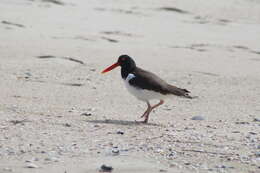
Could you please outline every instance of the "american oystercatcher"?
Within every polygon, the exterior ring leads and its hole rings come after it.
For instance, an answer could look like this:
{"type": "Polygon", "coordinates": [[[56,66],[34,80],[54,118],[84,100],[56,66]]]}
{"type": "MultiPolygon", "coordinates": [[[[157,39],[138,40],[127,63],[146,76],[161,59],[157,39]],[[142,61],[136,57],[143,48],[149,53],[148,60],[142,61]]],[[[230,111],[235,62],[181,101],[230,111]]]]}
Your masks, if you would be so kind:
{"type": "Polygon", "coordinates": [[[150,72],[137,67],[135,62],[130,56],[126,55],[120,55],[117,62],[102,71],[102,73],[106,73],[119,66],[121,66],[121,75],[129,92],[134,95],[137,99],[141,100],[147,103],[147,109],[140,118],[145,118],[143,122],[146,123],[148,122],[150,112],[155,108],[163,104],[165,98],[172,95],[184,97],[190,99],[195,98],[189,95],[189,90],[179,88],[175,86],[169,84],[156,75],[150,72]],[[152,107],[149,102],[149,100],[157,99],[161,101],[152,107]]]}

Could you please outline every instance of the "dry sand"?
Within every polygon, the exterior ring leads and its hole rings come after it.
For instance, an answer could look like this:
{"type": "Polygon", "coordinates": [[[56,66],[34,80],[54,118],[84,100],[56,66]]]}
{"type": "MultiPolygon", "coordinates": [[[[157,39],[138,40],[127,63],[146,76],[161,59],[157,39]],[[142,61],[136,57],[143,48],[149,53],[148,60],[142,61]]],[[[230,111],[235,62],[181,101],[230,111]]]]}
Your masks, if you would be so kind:
{"type": "Polygon", "coordinates": [[[0,172],[28,173],[32,172],[47,173],[76,173],[97,172],[102,164],[110,165],[114,168],[113,172],[181,172],[185,173],[196,172],[214,172],[255,173],[260,171],[260,21],[260,0],[199,0],[195,1],[185,0],[166,1],[144,0],[125,1],[109,0],[74,0],[0,0],[0,172]],[[191,90],[193,95],[200,96],[195,101],[178,98],[170,100],[153,112],[149,124],[143,125],[135,123],[145,109],[145,103],[139,101],[126,92],[118,69],[101,76],[100,71],[115,62],[120,54],[128,54],[134,58],[139,66],[155,72],[170,83],[191,90]],[[191,120],[195,116],[202,116],[205,120],[191,120]]]}

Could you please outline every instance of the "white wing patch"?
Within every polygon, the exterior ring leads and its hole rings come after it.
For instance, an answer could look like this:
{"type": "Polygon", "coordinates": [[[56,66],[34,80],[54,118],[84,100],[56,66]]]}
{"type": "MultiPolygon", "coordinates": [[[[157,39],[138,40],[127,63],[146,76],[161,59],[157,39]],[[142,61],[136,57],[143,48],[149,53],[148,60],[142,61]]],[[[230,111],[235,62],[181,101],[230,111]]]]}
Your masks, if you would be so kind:
{"type": "Polygon", "coordinates": [[[129,73],[126,79],[127,83],[128,82],[132,79],[136,77],[134,74],[130,73],[129,73]]]}

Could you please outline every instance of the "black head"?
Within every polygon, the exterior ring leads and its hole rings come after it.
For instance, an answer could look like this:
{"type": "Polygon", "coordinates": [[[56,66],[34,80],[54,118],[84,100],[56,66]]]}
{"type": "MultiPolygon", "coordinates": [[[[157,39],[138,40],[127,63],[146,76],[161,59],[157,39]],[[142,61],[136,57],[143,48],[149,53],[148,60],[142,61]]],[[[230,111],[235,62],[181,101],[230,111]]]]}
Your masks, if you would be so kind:
{"type": "Polygon", "coordinates": [[[102,73],[105,73],[112,70],[113,69],[119,66],[121,66],[121,74],[122,78],[126,79],[125,78],[129,75],[128,74],[132,72],[136,69],[136,65],[134,61],[130,56],[126,55],[121,55],[120,57],[119,55],[118,61],[112,65],[108,67],[104,70],[103,69],[102,73]]]}
{"type": "Polygon", "coordinates": [[[123,68],[127,70],[128,71],[129,71],[133,70],[136,66],[135,62],[130,56],[126,55],[123,55],[119,56],[117,63],[123,68]]]}

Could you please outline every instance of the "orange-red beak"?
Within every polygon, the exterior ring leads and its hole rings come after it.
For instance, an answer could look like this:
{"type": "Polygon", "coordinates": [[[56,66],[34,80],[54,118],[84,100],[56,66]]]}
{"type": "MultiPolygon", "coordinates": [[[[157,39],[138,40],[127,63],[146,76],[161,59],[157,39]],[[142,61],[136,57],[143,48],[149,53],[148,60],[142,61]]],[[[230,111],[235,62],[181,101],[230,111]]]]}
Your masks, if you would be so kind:
{"type": "Polygon", "coordinates": [[[101,72],[102,74],[108,72],[117,67],[120,65],[117,61],[116,63],[115,63],[107,68],[101,72]]]}

